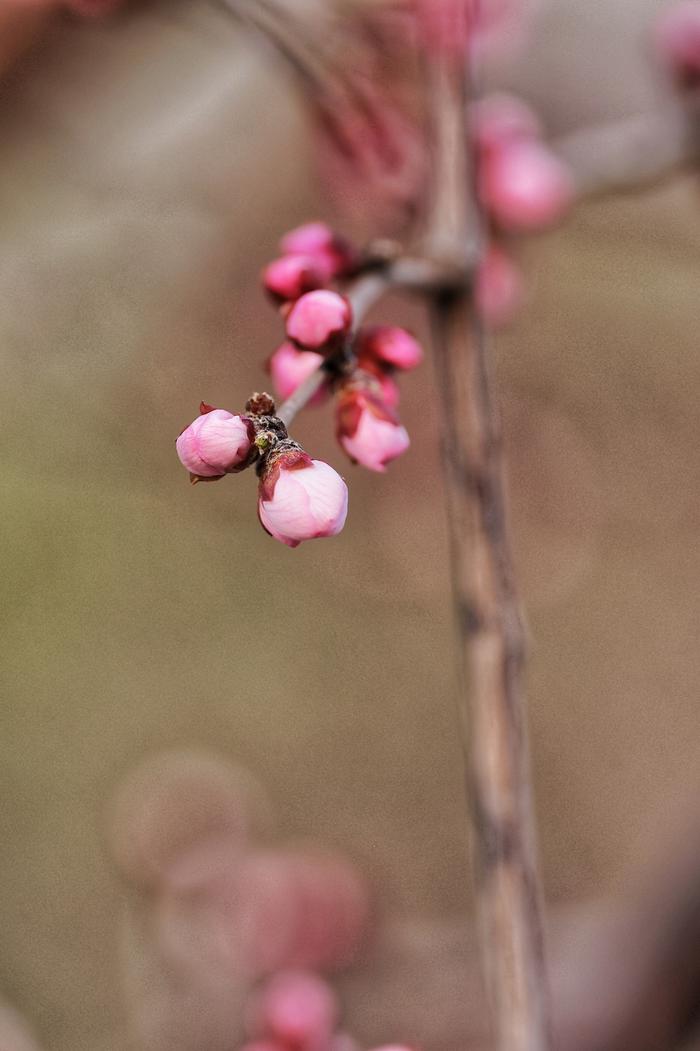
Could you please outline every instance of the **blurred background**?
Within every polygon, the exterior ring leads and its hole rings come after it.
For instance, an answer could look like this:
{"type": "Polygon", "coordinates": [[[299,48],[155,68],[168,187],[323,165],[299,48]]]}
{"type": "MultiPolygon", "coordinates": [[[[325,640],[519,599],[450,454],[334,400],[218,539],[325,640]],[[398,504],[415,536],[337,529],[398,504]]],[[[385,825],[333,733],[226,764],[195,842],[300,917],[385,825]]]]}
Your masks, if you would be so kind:
{"type": "MultiPolygon", "coordinates": [[[[329,203],[314,164],[312,136],[296,86],[268,46],[210,3],[139,5],[107,20],[48,19],[29,50],[6,67],[0,87],[0,307],[3,491],[0,555],[4,585],[0,772],[0,991],[30,1018],[47,1049],[115,1051],[125,1046],[120,940],[125,891],[108,856],[105,809],[117,786],[138,760],[163,749],[197,748],[246,767],[266,787],[279,838],[309,837],[346,850],[372,878],[382,916],[436,922],[471,912],[461,758],[455,713],[448,569],[430,363],[404,381],[402,412],[413,446],[383,477],[351,467],[334,444],[329,409],[305,412],[293,432],[306,447],[344,472],[351,490],[348,524],[339,539],[289,550],[265,537],[256,521],[254,475],[190,488],[172,444],[202,400],[236,411],[266,380],[261,364],[282,338],[279,318],[264,300],[257,278],[284,230],[321,217],[360,237],[382,232],[342,217],[329,203]]],[[[528,279],[529,302],[494,344],[507,440],[515,544],[532,646],[529,676],[531,736],[545,887],[553,915],[573,905],[634,897],[662,855],[698,825],[700,726],[698,416],[700,298],[697,293],[700,228],[696,181],[682,174],[650,192],[587,201],[556,231],[529,239],[517,250],[528,279]]],[[[493,82],[519,90],[539,108],[553,137],[598,119],[645,112],[664,89],[649,56],[648,25],[663,5],[653,0],[541,0],[525,50],[493,69],[493,82]]],[[[379,318],[425,331],[416,307],[393,301],[382,305],[379,318]]]]}

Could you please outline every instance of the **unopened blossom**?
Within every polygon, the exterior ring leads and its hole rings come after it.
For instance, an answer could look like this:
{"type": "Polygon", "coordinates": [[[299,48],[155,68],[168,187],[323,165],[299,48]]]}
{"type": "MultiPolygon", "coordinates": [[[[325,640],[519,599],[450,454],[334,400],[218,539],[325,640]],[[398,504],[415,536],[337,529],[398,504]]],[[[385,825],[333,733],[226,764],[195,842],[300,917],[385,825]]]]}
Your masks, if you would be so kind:
{"type": "Polygon", "coordinates": [[[700,0],[682,0],[661,13],[657,19],[654,30],[654,39],[657,52],[664,63],[670,70],[681,86],[685,88],[697,88],[700,84],[700,0]]]}
{"type": "Polygon", "coordinates": [[[304,294],[294,304],[286,317],[286,333],[291,341],[304,349],[316,350],[333,348],[339,345],[350,330],[352,322],[352,310],[349,302],[345,297],[333,291],[321,289],[304,294]]]}
{"type": "Polygon", "coordinates": [[[398,385],[394,379],[395,371],[392,367],[384,365],[377,358],[366,356],[358,358],[358,365],[361,370],[371,376],[378,384],[377,394],[388,407],[393,409],[397,408],[400,400],[400,393],[398,385]]]}
{"type": "Polygon", "coordinates": [[[488,326],[495,327],[507,323],[517,311],[524,299],[524,287],[521,272],[507,252],[495,245],[491,245],[486,252],[477,270],[474,291],[475,308],[488,326]]]}
{"type": "MultiPolygon", "coordinates": [[[[325,359],[322,355],[313,351],[302,351],[289,342],[285,342],[268,358],[267,367],[274,384],[277,393],[282,400],[287,398],[322,365],[325,359]]],[[[316,406],[322,404],[328,396],[328,388],[325,382],[308,402],[309,406],[316,406]]]]}
{"type": "Polygon", "coordinates": [[[541,123],[537,115],[525,101],[513,95],[504,92],[489,94],[480,99],[471,107],[470,120],[475,142],[479,150],[484,151],[494,150],[518,140],[534,140],[540,138],[542,131],[541,123]]]}
{"type": "Polygon", "coordinates": [[[347,514],[348,494],[345,482],[335,470],[323,461],[313,460],[303,450],[290,450],[277,455],[262,475],[259,489],[258,512],[261,523],[270,535],[293,548],[306,540],[337,535],[343,528],[347,514]]]}
{"type": "Polygon", "coordinates": [[[273,298],[279,301],[297,300],[304,293],[324,287],[331,275],[330,269],[323,260],[304,255],[285,255],[273,261],[264,269],[262,277],[263,285],[273,298]]]}
{"type": "Polygon", "coordinates": [[[400,423],[394,412],[375,394],[365,389],[353,385],[340,394],[337,413],[337,437],[344,450],[353,461],[374,471],[385,472],[387,464],[403,453],[411,445],[407,431],[400,423]]]}
{"type": "Polygon", "coordinates": [[[221,409],[213,408],[202,403],[202,414],[183,430],[176,441],[176,448],[179,459],[194,478],[215,479],[238,470],[245,466],[251,453],[254,433],[250,420],[221,409]]]}
{"type": "Polygon", "coordinates": [[[418,40],[429,52],[457,56],[463,56],[468,49],[489,50],[511,45],[519,38],[524,27],[527,4],[524,0],[414,0],[418,40]]]}
{"type": "Polygon", "coordinates": [[[288,1048],[293,1048],[297,1051],[317,1051],[327,1046],[333,1034],[339,1015],[339,1007],[336,995],[328,983],[312,972],[291,970],[276,972],[252,998],[247,1011],[246,1026],[252,1035],[278,1041],[288,1048]]]}
{"type": "Polygon", "coordinates": [[[574,191],[571,174],[565,164],[543,144],[532,141],[513,141],[487,154],[480,164],[480,192],[484,205],[494,221],[505,230],[526,232],[548,226],[563,216],[573,201],[574,191]]]}
{"type": "Polygon", "coordinates": [[[294,229],[281,238],[280,246],[283,255],[302,255],[314,261],[318,267],[327,273],[329,278],[345,276],[354,269],[358,260],[358,254],[353,246],[324,222],[319,221],[307,223],[294,229]]]}
{"type": "Polygon", "coordinates": [[[402,327],[386,325],[375,325],[362,328],[356,342],[356,352],[360,362],[372,358],[395,368],[409,370],[417,367],[423,361],[423,351],[421,346],[412,334],[402,327]]]}

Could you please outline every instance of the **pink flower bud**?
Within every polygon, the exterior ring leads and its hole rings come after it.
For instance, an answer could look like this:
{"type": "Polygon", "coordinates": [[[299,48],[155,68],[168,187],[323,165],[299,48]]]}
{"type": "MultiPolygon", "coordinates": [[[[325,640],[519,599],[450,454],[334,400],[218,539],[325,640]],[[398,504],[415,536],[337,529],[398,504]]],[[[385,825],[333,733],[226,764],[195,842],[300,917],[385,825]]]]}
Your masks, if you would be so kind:
{"type": "Polygon", "coordinates": [[[286,335],[296,344],[305,349],[315,350],[331,348],[338,345],[349,331],[352,323],[352,311],[348,300],[336,292],[325,290],[317,290],[302,295],[292,307],[286,319],[286,335]]]}
{"type": "Polygon", "coordinates": [[[508,254],[498,247],[492,245],[487,251],[478,268],[474,290],[475,304],[478,312],[488,326],[497,327],[508,322],[518,310],[524,297],[524,291],[521,273],[508,254]]]}
{"type": "Polygon", "coordinates": [[[326,1047],[331,1038],[338,1019],[339,1011],[337,997],[329,984],[313,973],[304,971],[284,971],[276,973],[251,1000],[247,1020],[247,1028],[255,1035],[271,1038],[296,1051],[310,1051],[326,1047]]]}
{"type": "Polygon", "coordinates": [[[399,369],[410,370],[421,364],[423,357],[423,351],[417,340],[405,329],[395,326],[376,325],[363,328],[359,333],[356,348],[356,352],[360,361],[373,358],[399,369]]]}
{"type": "Polygon", "coordinates": [[[474,137],[478,149],[485,151],[497,149],[515,140],[531,140],[539,138],[543,132],[539,119],[530,106],[518,97],[505,93],[494,93],[481,99],[473,105],[471,115],[474,137]]]}
{"type": "Polygon", "coordinates": [[[513,36],[519,37],[524,19],[524,0],[415,0],[418,33],[420,42],[431,52],[461,57],[469,48],[487,52],[513,43],[513,36]]]}
{"type": "Polygon", "coordinates": [[[358,260],[358,254],[352,245],[344,238],[335,232],[326,223],[318,221],[305,224],[292,230],[283,237],[280,243],[280,248],[285,255],[293,255],[300,254],[311,258],[332,277],[344,276],[356,267],[358,260]]]}
{"type": "Polygon", "coordinates": [[[375,380],[377,385],[376,394],[390,408],[394,409],[398,406],[400,399],[400,393],[398,385],[393,377],[395,371],[393,367],[383,363],[373,356],[361,354],[358,358],[358,367],[361,372],[368,374],[368,378],[375,380]]]}
{"type": "Polygon", "coordinates": [[[331,275],[330,270],[323,260],[303,255],[285,255],[270,263],[263,272],[262,278],[265,289],[278,301],[295,300],[307,292],[324,287],[331,275]]]}
{"type": "Polygon", "coordinates": [[[545,145],[528,141],[514,141],[487,155],[481,165],[480,185],[483,202],[496,222],[506,229],[516,231],[530,231],[548,225],[562,217],[572,202],[574,192],[571,176],[566,166],[545,145]]]}
{"type": "MultiPolygon", "coordinates": [[[[312,374],[322,365],[325,359],[322,355],[315,352],[298,350],[293,344],[285,342],[272,354],[267,363],[267,367],[274,384],[278,396],[283,400],[287,398],[312,374]]],[[[323,403],[328,397],[328,387],[325,383],[316,393],[309,402],[309,406],[317,406],[323,403]]]]}
{"type": "Polygon", "coordinates": [[[343,528],[347,513],[348,494],[345,482],[335,470],[323,461],[311,459],[306,453],[299,450],[283,453],[275,459],[262,476],[259,490],[258,513],[262,525],[270,535],[291,547],[296,547],[304,540],[337,535],[343,528]]]}
{"type": "Polygon", "coordinates": [[[182,431],[176,442],[177,453],[182,463],[190,472],[193,478],[213,479],[238,470],[245,466],[251,451],[254,434],[251,422],[243,417],[229,413],[225,410],[212,408],[202,403],[202,414],[182,431]]]}
{"type": "Polygon", "coordinates": [[[337,414],[337,437],[344,450],[353,461],[377,472],[384,472],[387,464],[405,451],[410,443],[408,434],[392,410],[380,399],[366,390],[352,388],[341,394],[337,414]]]}
{"type": "Polygon", "coordinates": [[[700,0],[682,0],[663,12],[657,19],[654,32],[656,49],[663,62],[672,72],[681,86],[690,89],[700,86],[700,0]]]}

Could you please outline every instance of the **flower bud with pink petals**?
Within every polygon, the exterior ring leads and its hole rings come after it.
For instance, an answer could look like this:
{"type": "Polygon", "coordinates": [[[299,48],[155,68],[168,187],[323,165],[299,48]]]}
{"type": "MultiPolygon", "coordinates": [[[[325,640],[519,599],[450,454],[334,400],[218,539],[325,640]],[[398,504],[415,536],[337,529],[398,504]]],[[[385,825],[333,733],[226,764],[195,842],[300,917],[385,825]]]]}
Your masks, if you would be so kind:
{"type": "Polygon", "coordinates": [[[294,343],[304,349],[310,350],[333,349],[340,345],[349,332],[352,324],[352,311],[349,301],[343,296],[333,291],[321,289],[302,295],[293,305],[286,318],[286,330],[288,338],[294,343]]]}
{"type": "Polygon", "coordinates": [[[388,408],[396,409],[400,401],[400,393],[398,385],[392,375],[393,370],[382,367],[380,363],[373,359],[358,359],[358,365],[361,370],[367,373],[375,379],[378,385],[378,395],[388,408]]]}
{"type": "Polygon", "coordinates": [[[700,87],[700,0],[682,0],[660,13],[654,29],[654,42],[660,58],[673,74],[680,87],[687,89],[694,89],[700,87]]]}
{"type": "Polygon", "coordinates": [[[350,242],[334,231],[326,223],[318,221],[305,224],[294,229],[285,235],[280,242],[280,248],[284,255],[302,255],[314,260],[319,267],[328,273],[328,277],[342,277],[352,272],[357,265],[359,257],[357,252],[350,242]]]}
{"type": "Polygon", "coordinates": [[[480,190],[483,203],[495,221],[503,228],[513,231],[531,231],[547,226],[561,218],[573,202],[574,190],[571,174],[564,163],[544,145],[533,141],[513,141],[487,155],[482,162],[480,170],[480,190]]]}
{"type": "Polygon", "coordinates": [[[225,410],[213,408],[202,403],[200,416],[181,432],[176,441],[176,448],[179,459],[189,471],[193,480],[216,479],[243,469],[249,463],[255,435],[250,419],[229,413],[225,410]]]}
{"type": "Polygon", "coordinates": [[[337,535],[343,528],[347,513],[348,494],[345,482],[335,470],[323,461],[313,460],[303,450],[290,448],[279,451],[265,467],[260,480],[258,510],[260,522],[270,535],[290,547],[295,547],[306,540],[337,535]]]}
{"type": "Polygon", "coordinates": [[[375,325],[361,329],[356,344],[356,353],[360,361],[373,358],[392,367],[404,370],[411,370],[420,365],[423,359],[423,351],[421,346],[412,334],[399,326],[375,325]]]}
{"type": "Polygon", "coordinates": [[[521,272],[507,253],[497,246],[493,245],[488,248],[477,270],[474,291],[475,308],[488,326],[497,327],[510,321],[521,305],[524,297],[524,288],[521,272]]]}
{"type": "Polygon", "coordinates": [[[324,287],[330,278],[330,268],[321,261],[305,255],[285,255],[270,263],[263,271],[262,278],[264,286],[273,298],[280,302],[297,299],[305,293],[324,287]]]}
{"type": "Polygon", "coordinates": [[[513,95],[499,92],[487,95],[475,103],[471,108],[471,123],[477,148],[484,151],[494,150],[514,141],[521,140],[535,140],[541,137],[542,127],[537,115],[525,101],[513,95]]]}
{"type": "MultiPolygon", "coordinates": [[[[267,363],[267,368],[272,379],[277,393],[282,400],[286,399],[311,375],[322,365],[325,359],[322,355],[315,352],[298,350],[292,343],[285,342],[272,354],[267,363]]],[[[325,383],[308,402],[309,406],[317,406],[324,403],[328,396],[328,387],[325,383]]]]}
{"type": "Polygon", "coordinates": [[[340,394],[337,415],[337,435],[339,442],[352,461],[360,464],[371,470],[384,473],[387,464],[403,453],[410,445],[409,435],[395,414],[379,397],[358,385],[351,384],[340,394]]]}
{"type": "Polygon", "coordinates": [[[329,1044],[339,1017],[339,1007],[337,997],[330,985],[311,971],[278,971],[252,998],[247,1011],[246,1027],[253,1035],[270,1038],[295,1051],[319,1051],[329,1044]]]}

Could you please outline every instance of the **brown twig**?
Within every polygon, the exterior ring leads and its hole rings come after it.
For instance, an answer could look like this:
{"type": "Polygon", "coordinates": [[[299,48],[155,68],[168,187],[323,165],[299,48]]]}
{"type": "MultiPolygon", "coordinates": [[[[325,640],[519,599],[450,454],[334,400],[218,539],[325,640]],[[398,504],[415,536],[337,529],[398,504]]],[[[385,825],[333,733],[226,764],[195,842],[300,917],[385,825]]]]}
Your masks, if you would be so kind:
{"type": "MultiPolygon", "coordinates": [[[[451,568],[458,640],[460,708],[469,763],[468,789],[473,817],[477,888],[486,976],[493,1002],[496,1046],[501,1051],[545,1051],[550,1045],[546,974],[525,716],[523,673],[525,643],[509,543],[499,414],[493,397],[489,357],[483,330],[473,314],[468,285],[460,291],[439,291],[431,297],[434,347],[440,393],[451,568]]],[[[435,163],[426,242],[433,256],[451,262],[462,256],[472,268],[477,262],[481,223],[466,133],[466,95],[461,64],[445,57],[436,59],[430,73],[435,163]]]]}

